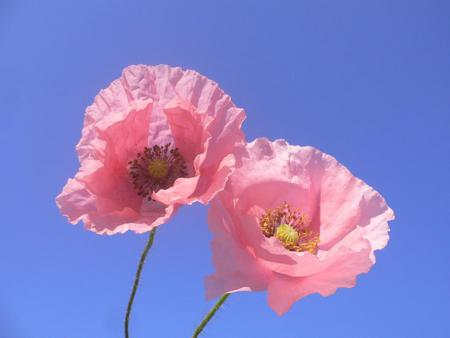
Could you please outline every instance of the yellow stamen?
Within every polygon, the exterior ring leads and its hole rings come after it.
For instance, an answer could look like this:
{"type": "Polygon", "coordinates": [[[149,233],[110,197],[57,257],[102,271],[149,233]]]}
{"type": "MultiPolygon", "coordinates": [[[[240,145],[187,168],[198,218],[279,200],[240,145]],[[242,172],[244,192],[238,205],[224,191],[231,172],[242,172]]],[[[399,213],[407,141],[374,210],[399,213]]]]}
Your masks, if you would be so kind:
{"type": "Polygon", "coordinates": [[[310,229],[303,229],[299,231],[299,240],[298,244],[294,250],[299,252],[303,251],[307,251],[311,253],[312,254],[316,254],[318,247],[318,245],[320,241],[319,236],[314,235],[313,231],[310,229]]]}

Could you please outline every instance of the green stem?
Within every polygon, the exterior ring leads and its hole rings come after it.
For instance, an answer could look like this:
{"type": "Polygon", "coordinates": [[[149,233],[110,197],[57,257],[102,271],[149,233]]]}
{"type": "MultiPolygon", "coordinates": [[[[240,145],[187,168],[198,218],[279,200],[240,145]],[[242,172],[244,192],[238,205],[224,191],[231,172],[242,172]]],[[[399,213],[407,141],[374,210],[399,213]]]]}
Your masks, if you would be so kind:
{"type": "Polygon", "coordinates": [[[140,259],[134,282],[132,291],[129,300],[126,313],[125,320],[125,338],[129,338],[129,320],[134,300],[136,292],[138,287],[141,274],[147,255],[153,243],[156,230],[156,228],[151,230],[149,238],[140,259]]]}
{"type": "Polygon", "coordinates": [[[219,300],[205,317],[198,327],[196,329],[192,337],[193,338],[197,338],[199,334],[203,331],[204,328],[221,306],[226,300],[229,296],[231,294],[224,294],[219,300]]]}

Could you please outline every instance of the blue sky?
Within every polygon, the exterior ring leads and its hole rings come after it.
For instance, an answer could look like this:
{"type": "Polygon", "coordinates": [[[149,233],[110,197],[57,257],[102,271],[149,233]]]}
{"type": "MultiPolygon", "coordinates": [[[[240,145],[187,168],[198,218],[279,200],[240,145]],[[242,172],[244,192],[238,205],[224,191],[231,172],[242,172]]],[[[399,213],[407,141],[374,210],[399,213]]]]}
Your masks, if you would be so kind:
{"type": "MultiPolygon", "coordinates": [[[[52,1],[0,0],[0,126],[2,235],[0,239],[0,338],[121,338],[123,316],[137,262],[147,235],[99,236],[67,223],[53,202],[68,177],[76,172],[78,165],[74,147],[80,137],[84,108],[90,104],[97,92],[118,77],[123,67],[136,63],[175,65],[194,69],[217,81],[248,114],[244,127],[249,141],[256,137],[283,138],[294,144],[312,145],[333,155],[358,176],[380,191],[396,213],[388,247],[378,254],[378,262],[369,274],[359,277],[357,288],[340,290],[333,297],[310,296],[297,303],[287,315],[278,318],[267,306],[265,293],[234,293],[205,331],[204,337],[283,338],[312,337],[379,338],[450,337],[450,207],[450,2],[441,0],[239,1],[129,0],[52,1]]],[[[204,300],[203,277],[212,271],[205,207],[196,205],[184,208],[159,230],[142,277],[131,323],[132,337],[187,338],[212,304],[204,300]]]]}

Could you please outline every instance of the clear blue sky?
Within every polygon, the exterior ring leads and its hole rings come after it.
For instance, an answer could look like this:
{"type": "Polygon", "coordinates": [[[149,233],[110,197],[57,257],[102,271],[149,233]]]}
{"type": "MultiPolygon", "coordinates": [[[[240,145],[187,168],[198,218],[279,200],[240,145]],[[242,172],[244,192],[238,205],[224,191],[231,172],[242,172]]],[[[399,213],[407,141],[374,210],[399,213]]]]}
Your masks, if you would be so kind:
{"type": "MultiPolygon", "coordinates": [[[[311,296],[297,303],[287,315],[278,318],[266,305],[266,293],[235,293],[205,331],[204,337],[261,338],[377,338],[450,337],[450,19],[450,2],[443,0],[241,1],[129,0],[50,1],[0,0],[0,152],[2,157],[0,207],[2,212],[0,246],[0,338],[122,338],[122,321],[137,262],[147,237],[130,234],[111,237],[99,236],[67,223],[53,202],[66,180],[79,168],[74,148],[79,139],[84,111],[99,90],[118,77],[123,67],[135,63],[165,63],[194,69],[217,81],[239,106],[246,109],[248,116],[244,128],[249,140],[259,136],[287,139],[290,143],[315,146],[335,156],[352,171],[382,193],[396,213],[388,247],[378,254],[378,262],[370,273],[359,278],[357,288],[340,290],[332,297],[311,296]]],[[[147,262],[132,319],[132,337],[184,338],[189,336],[211,304],[204,300],[203,277],[212,271],[205,206],[184,207],[171,222],[161,227],[147,262]]]]}

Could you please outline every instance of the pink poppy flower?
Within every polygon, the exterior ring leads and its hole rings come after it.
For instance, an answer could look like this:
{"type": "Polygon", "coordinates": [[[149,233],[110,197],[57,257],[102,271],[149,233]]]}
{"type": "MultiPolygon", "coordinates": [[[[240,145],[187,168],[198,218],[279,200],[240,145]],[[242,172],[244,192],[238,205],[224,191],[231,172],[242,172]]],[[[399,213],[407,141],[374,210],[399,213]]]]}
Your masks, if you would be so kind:
{"type": "Polygon", "coordinates": [[[209,216],[210,228],[213,234],[212,249],[216,272],[205,280],[208,300],[228,292],[268,290],[268,305],[279,315],[285,313],[294,302],[309,294],[316,293],[326,296],[333,294],[337,288],[349,288],[355,285],[357,275],[368,272],[375,262],[374,251],[384,248],[388,241],[388,222],[395,217],[380,194],[352,174],[331,156],[311,147],[292,146],[281,140],[271,142],[265,139],[258,139],[248,145],[242,159],[242,166],[234,171],[225,189],[212,201],[209,216]]]}
{"type": "Polygon", "coordinates": [[[100,234],[122,233],[130,229],[139,233],[145,232],[167,221],[180,205],[196,202],[207,203],[221,190],[233,169],[235,160],[233,153],[236,145],[242,142],[244,138],[240,128],[246,113],[234,105],[229,96],[224,93],[216,83],[192,70],[184,70],[163,65],[153,66],[135,65],[125,68],[120,78],[114,81],[97,95],[92,105],[87,108],[81,138],[77,147],[81,167],[73,179],[69,179],[61,194],[56,199],[58,206],[71,223],[84,222],[86,228],[100,234]]]}

